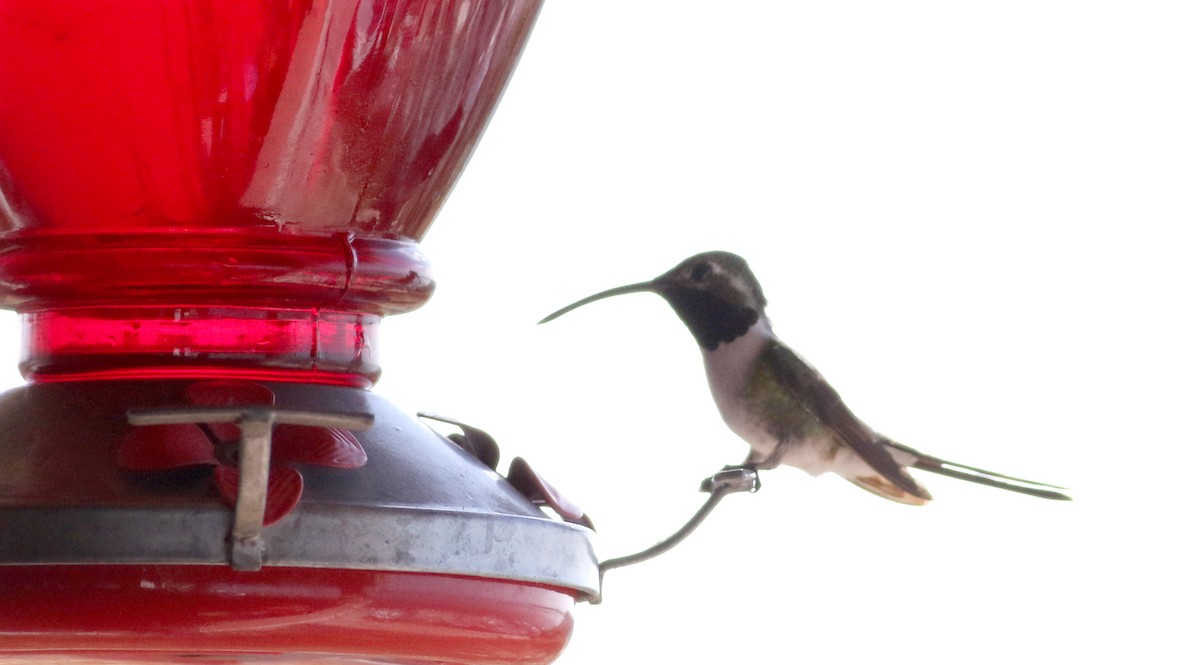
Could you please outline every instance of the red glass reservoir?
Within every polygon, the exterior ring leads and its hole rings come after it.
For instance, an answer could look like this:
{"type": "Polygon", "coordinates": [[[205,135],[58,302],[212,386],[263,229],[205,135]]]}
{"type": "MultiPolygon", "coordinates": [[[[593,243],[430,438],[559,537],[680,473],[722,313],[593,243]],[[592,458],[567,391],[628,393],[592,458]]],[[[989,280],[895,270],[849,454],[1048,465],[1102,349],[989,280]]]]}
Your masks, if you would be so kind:
{"type": "Polygon", "coordinates": [[[540,5],[540,0],[255,0],[16,0],[0,3],[0,232],[0,306],[21,311],[28,341],[21,369],[33,381],[218,372],[308,380],[366,386],[378,377],[373,352],[377,316],[413,310],[429,298],[434,282],[417,245],[459,174],[505,85],[540,5]]]}

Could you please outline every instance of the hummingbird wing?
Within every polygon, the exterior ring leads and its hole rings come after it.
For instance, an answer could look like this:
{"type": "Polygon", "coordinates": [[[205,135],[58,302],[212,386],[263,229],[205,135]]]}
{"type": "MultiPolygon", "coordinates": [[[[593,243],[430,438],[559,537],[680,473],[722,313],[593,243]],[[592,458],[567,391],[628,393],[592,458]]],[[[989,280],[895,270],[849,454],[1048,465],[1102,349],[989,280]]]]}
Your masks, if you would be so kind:
{"type": "Polygon", "coordinates": [[[888,498],[908,502],[894,490],[899,490],[915,499],[928,500],[933,497],[898,464],[884,445],[885,439],[869,428],[850,411],[834,388],[821,376],[819,372],[782,343],[772,340],[765,352],[768,356],[766,366],[774,369],[778,382],[791,392],[797,402],[805,407],[881,477],[876,479],[850,478],[855,484],[888,498]]]}

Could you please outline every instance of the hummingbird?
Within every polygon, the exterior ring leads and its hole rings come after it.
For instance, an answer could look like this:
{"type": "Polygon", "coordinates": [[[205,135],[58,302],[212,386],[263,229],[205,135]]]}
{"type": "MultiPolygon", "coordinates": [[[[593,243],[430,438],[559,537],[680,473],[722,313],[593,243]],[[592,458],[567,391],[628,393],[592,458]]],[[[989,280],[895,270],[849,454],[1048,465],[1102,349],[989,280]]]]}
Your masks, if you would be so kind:
{"type": "Polygon", "coordinates": [[[922,505],[933,497],[907,470],[913,468],[1046,499],[1071,500],[1058,486],[1026,480],[944,460],[901,444],[872,430],[850,411],[836,391],[815,368],[777,338],[765,313],[767,302],[762,288],[744,259],[730,252],[712,251],[694,255],[653,280],[604,290],[560,309],[538,322],[543,324],[583,305],[618,295],[650,291],[664,298],[690,331],[701,349],[709,387],[720,415],[731,430],[751,446],[743,467],[757,471],[787,465],[800,468],[815,477],[831,471],[875,495],[905,504],[922,505]]]}

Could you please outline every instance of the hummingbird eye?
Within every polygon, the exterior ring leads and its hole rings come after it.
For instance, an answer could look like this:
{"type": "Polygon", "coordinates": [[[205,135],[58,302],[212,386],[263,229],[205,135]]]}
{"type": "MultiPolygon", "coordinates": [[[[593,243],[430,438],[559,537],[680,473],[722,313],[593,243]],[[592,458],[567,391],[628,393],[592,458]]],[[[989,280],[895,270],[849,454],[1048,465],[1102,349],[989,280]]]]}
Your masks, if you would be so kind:
{"type": "Polygon", "coordinates": [[[696,282],[701,282],[708,278],[711,274],[713,269],[711,264],[707,262],[701,262],[692,267],[688,274],[689,279],[696,282]]]}

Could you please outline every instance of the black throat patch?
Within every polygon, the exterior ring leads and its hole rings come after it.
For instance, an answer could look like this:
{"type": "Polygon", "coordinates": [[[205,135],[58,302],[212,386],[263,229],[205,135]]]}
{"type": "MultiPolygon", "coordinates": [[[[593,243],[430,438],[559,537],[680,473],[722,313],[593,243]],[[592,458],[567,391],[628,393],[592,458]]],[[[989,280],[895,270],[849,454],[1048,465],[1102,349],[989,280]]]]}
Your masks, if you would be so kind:
{"type": "Polygon", "coordinates": [[[737,305],[721,298],[708,291],[699,289],[677,288],[664,289],[663,296],[686,325],[700,346],[708,350],[714,350],[722,343],[730,342],[746,333],[758,321],[759,315],[753,308],[737,305]]]}

